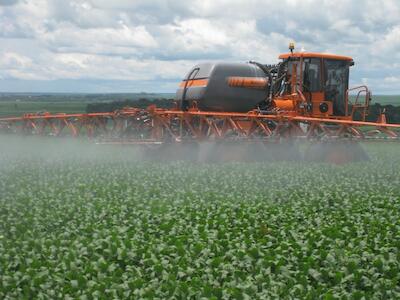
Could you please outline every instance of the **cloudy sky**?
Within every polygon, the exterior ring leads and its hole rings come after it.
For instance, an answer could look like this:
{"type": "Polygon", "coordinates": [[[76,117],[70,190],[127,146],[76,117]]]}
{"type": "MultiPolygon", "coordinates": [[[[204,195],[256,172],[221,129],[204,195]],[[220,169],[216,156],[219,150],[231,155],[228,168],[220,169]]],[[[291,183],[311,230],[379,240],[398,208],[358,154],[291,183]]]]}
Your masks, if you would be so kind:
{"type": "Polygon", "coordinates": [[[279,53],[286,52],[288,43],[294,40],[298,49],[327,52],[352,56],[356,63],[351,72],[351,85],[367,83],[375,94],[400,94],[400,0],[352,0],[300,0],[193,0],[185,2],[178,0],[0,0],[0,91],[31,92],[174,92],[178,83],[192,65],[204,61],[240,61],[255,60],[266,63],[275,63],[279,53]]]}

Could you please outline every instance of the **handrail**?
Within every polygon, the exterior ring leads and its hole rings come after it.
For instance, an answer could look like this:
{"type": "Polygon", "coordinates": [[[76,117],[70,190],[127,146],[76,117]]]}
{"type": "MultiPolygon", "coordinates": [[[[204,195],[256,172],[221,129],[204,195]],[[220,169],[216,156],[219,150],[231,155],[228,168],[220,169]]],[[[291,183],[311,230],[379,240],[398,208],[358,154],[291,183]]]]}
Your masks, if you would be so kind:
{"type": "Polygon", "coordinates": [[[351,114],[352,117],[354,117],[354,113],[358,110],[362,110],[362,120],[365,121],[370,102],[371,94],[367,86],[365,85],[360,85],[362,86],[358,86],[351,88],[347,89],[346,93],[345,106],[345,115],[349,117],[349,106],[352,105],[351,114]],[[358,91],[356,96],[356,100],[352,104],[349,100],[349,92],[351,92],[352,91],[358,91]],[[359,103],[359,99],[362,93],[365,93],[364,102],[363,104],[359,103]]]}

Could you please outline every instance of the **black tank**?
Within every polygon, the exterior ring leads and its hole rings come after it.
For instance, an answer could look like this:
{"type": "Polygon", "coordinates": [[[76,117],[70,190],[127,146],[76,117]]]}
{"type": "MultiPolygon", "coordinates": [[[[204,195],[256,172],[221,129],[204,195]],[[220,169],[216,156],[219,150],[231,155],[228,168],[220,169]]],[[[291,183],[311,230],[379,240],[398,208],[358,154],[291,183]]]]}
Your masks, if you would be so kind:
{"type": "Polygon", "coordinates": [[[196,66],[192,69],[181,83],[179,88],[176,93],[176,100],[180,102],[182,108],[191,106],[192,102],[196,101],[199,109],[205,111],[247,112],[257,107],[259,103],[263,102],[268,97],[268,81],[265,74],[261,68],[254,64],[250,63],[204,63],[196,66]]]}

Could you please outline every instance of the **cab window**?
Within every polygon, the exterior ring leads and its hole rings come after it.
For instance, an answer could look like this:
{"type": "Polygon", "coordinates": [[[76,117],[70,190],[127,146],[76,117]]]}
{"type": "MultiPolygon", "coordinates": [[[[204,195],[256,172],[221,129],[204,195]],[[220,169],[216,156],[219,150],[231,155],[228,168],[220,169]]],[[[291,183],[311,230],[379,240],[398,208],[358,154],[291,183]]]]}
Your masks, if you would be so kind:
{"type": "Polygon", "coordinates": [[[331,60],[327,59],[325,62],[325,78],[326,80],[325,85],[326,99],[333,102],[333,111],[335,115],[345,115],[345,99],[346,91],[348,87],[349,69],[349,64],[347,61],[335,60],[331,60]]]}
{"type": "Polygon", "coordinates": [[[321,60],[318,58],[304,58],[303,65],[303,90],[306,92],[319,92],[322,90],[321,77],[321,60]]]}

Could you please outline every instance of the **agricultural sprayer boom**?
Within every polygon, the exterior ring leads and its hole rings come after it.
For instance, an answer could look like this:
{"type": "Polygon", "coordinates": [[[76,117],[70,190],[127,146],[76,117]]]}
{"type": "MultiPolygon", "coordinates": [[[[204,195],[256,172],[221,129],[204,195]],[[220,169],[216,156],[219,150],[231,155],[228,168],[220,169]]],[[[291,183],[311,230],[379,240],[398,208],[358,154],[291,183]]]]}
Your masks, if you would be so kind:
{"type": "Polygon", "coordinates": [[[381,122],[372,122],[327,118],[322,118],[273,114],[263,114],[256,111],[245,113],[213,112],[206,112],[193,110],[185,111],[161,109],[154,107],[147,109],[134,109],[130,108],[114,112],[79,114],[28,114],[20,117],[0,118],[0,128],[5,132],[35,135],[64,136],[86,136],[92,138],[126,138],[139,144],[144,141],[165,142],[171,142],[215,140],[221,139],[226,140],[258,140],[273,141],[284,138],[316,140],[329,140],[338,138],[360,140],[400,140],[400,124],[392,124],[386,123],[383,114],[381,122]]]}
{"type": "Polygon", "coordinates": [[[176,94],[176,106],[169,109],[162,109],[152,106],[146,109],[132,108],[128,107],[114,112],[79,114],[61,114],[40,113],[0,119],[0,128],[4,131],[16,133],[58,136],[87,136],[101,143],[112,143],[146,145],[179,145],[187,143],[196,144],[202,142],[232,142],[238,144],[244,142],[253,142],[265,145],[272,143],[277,144],[287,141],[295,141],[304,140],[316,143],[337,141],[400,141],[400,124],[388,124],[383,112],[375,123],[366,121],[372,95],[366,85],[348,89],[349,70],[354,63],[351,57],[320,53],[304,52],[293,52],[294,45],[290,45],[290,53],[280,55],[281,62],[275,65],[264,65],[256,62],[242,63],[206,63],[195,66],[180,84],[176,94]]]}

